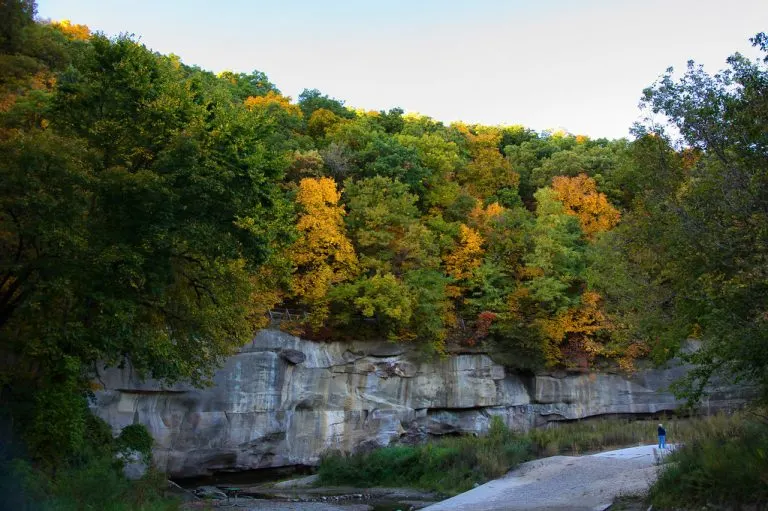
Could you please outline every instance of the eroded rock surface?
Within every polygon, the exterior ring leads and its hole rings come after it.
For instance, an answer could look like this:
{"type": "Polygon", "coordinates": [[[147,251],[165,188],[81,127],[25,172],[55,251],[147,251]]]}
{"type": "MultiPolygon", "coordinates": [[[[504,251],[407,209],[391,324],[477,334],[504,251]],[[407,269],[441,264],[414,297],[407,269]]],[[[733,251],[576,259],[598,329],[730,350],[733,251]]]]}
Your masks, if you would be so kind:
{"type": "MultiPolygon", "coordinates": [[[[108,369],[99,376],[104,389],[96,393],[92,409],[116,430],[138,421],[146,426],[155,439],[154,463],[176,478],[221,472],[317,463],[321,454],[330,449],[349,451],[379,447],[395,442],[419,441],[428,435],[486,432],[493,416],[499,416],[510,427],[521,430],[555,420],[568,420],[608,414],[651,413],[674,409],[680,404],[665,388],[685,370],[681,368],[640,372],[630,378],[613,374],[541,375],[525,378],[507,371],[484,354],[458,354],[433,362],[419,362],[401,345],[386,343],[322,343],[307,341],[276,330],[264,330],[216,373],[213,387],[200,390],[185,384],[164,387],[153,381],[138,381],[128,369],[108,369]]],[[[738,392],[714,394],[708,405],[714,408],[739,406],[743,401],[738,392]]]]}

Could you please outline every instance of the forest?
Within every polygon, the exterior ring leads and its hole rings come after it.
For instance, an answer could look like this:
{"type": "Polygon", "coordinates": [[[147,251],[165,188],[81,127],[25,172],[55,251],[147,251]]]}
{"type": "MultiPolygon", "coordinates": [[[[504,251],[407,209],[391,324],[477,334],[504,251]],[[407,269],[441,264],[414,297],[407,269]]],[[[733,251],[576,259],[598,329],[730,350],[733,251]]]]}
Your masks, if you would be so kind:
{"type": "MultiPolygon", "coordinates": [[[[562,131],[538,132],[519,126],[449,125],[395,108],[380,112],[355,109],[315,89],[305,89],[295,100],[282,94],[263,72],[215,74],[154,52],[129,36],[108,37],[71,22],[36,22],[33,0],[6,1],[0,31],[0,373],[3,433],[18,439],[31,456],[52,467],[74,457],[100,433],[85,405],[95,365],[130,363],[140,374],[168,381],[187,379],[203,385],[222,360],[269,323],[269,311],[289,311],[280,328],[313,340],[384,339],[416,345],[425,357],[439,357],[454,348],[483,346],[513,369],[619,367],[630,372],[638,359],[661,362],[679,354],[684,340],[700,339],[703,349],[685,355],[697,368],[679,390],[694,398],[714,373],[768,388],[768,62],[733,54],[720,74],[710,75],[692,61],[683,73],[668,71],[639,94],[649,117],[632,128],[633,139],[595,139],[562,131]]],[[[759,33],[750,41],[768,54],[768,37],[759,33]]]]}

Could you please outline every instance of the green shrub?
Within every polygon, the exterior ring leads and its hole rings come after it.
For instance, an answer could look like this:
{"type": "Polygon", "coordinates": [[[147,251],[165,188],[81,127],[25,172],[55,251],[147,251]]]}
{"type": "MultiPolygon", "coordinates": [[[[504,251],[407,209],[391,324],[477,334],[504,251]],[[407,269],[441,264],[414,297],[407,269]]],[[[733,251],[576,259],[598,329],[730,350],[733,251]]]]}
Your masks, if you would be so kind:
{"type": "Polygon", "coordinates": [[[39,474],[28,461],[18,458],[0,460],[0,509],[23,511],[39,509],[38,503],[46,498],[49,490],[46,479],[39,474]]]}
{"type": "Polygon", "coordinates": [[[117,451],[123,453],[128,453],[131,451],[138,451],[148,463],[151,459],[151,451],[154,443],[154,439],[143,424],[133,424],[123,428],[115,441],[117,451]]]}
{"type": "Polygon", "coordinates": [[[339,453],[330,453],[321,460],[319,473],[322,484],[333,485],[351,485],[361,487],[374,486],[413,486],[452,495],[470,489],[473,485],[502,475],[512,467],[531,457],[531,443],[526,439],[515,435],[507,429],[498,417],[493,417],[488,435],[481,437],[453,437],[418,446],[393,446],[366,453],[347,455],[339,453]]]}
{"type": "MultiPolygon", "coordinates": [[[[488,435],[481,437],[459,437],[443,438],[420,446],[393,446],[362,454],[347,455],[339,453],[330,453],[321,460],[319,473],[322,484],[364,487],[377,486],[410,486],[452,494],[467,490],[475,484],[499,477],[522,462],[538,457],[562,454],[571,455],[641,444],[655,444],[658,419],[640,420],[605,419],[561,423],[523,433],[515,433],[506,428],[499,418],[493,418],[488,435]]],[[[735,435],[745,420],[743,412],[732,416],[720,415],[703,418],[685,419],[673,418],[661,420],[665,425],[669,442],[687,444],[711,438],[718,434],[735,435]]]]}
{"type": "Polygon", "coordinates": [[[76,382],[71,378],[57,385],[49,384],[36,393],[31,419],[24,431],[24,437],[29,450],[38,459],[51,466],[55,466],[76,455],[87,445],[86,438],[87,434],[88,418],[91,414],[87,407],[85,396],[76,387],[76,382]]]}
{"type": "Polygon", "coordinates": [[[109,454],[98,457],[92,457],[78,463],[59,467],[53,475],[34,468],[32,464],[19,458],[0,464],[0,472],[6,473],[0,479],[0,509],[12,509],[20,511],[136,511],[169,511],[178,509],[179,501],[162,497],[166,479],[158,472],[151,472],[140,481],[127,481],[122,475],[120,465],[109,454]]]}
{"type": "Polygon", "coordinates": [[[768,428],[765,424],[732,422],[721,424],[722,429],[709,431],[711,436],[698,439],[681,447],[668,458],[668,462],[650,492],[650,499],[654,506],[663,509],[696,506],[717,506],[738,507],[745,504],[755,505],[760,509],[768,505],[768,428]]]}
{"type": "Polygon", "coordinates": [[[166,479],[160,474],[152,472],[139,481],[129,481],[124,478],[119,464],[110,457],[93,458],[86,464],[60,471],[51,485],[50,495],[42,509],[54,511],[71,511],[89,510],[120,511],[138,510],[151,511],[168,511],[178,509],[178,500],[162,497],[166,479]]]}
{"type": "Polygon", "coordinates": [[[23,431],[23,435],[16,435],[9,418],[0,416],[0,426],[7,443],[0,443],[0,509],[59,511],[87,511],[92,510],[121,511],[136,510],[155,511],[177,509],[179,502],[162,497],[166,481],[162,475],[152,471],[139,481],[127,481],[122,474],[122,462],[114,456],[118,452],[137,451],[146,457],[151,453],[152,439],[144,426],[135,425],[125,428],[118,438],[113,439],[110,427],[102,420],[91,414],[82,395],[61,393],[50,387],[29,405],[32,428],[23,431]],[[77,430],[57,432],[55,428],[75,424],[77,430]],[[34,456],[28,455],[30,441],[35,449],[34,456]],[[62,420],[45,425],[44,418],[62,420]],[[55,397],[63,397],[63,402],[57,403],[55,397]]]}

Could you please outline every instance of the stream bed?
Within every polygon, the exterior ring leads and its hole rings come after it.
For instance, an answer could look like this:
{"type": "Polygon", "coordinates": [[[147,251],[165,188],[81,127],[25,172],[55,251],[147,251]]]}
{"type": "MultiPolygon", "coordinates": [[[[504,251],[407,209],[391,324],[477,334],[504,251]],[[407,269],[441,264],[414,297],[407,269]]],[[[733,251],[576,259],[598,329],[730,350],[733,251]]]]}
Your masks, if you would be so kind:
{"type": "Polygon", "coordinates": [[[199,509],[205,506],[223,510],[305,511],[410,511],[420,509],[443,499],[441,495],[408,488],[363,488],[318,486],[317,475],[305,475],[309,468],[299,470],[274,472],[256,471],[240,473],[221,473],[208,477],[175,481],[186,495],[184,509],[199,509]]]}

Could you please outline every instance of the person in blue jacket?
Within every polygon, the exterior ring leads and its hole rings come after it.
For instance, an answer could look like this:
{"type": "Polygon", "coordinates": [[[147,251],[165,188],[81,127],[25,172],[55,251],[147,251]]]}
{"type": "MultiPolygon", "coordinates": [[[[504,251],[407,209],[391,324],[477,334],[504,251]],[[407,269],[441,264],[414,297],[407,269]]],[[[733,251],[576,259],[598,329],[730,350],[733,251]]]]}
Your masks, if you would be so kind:
{"type": "Polygon", "coordinates": [[[666,447],[666,433],[665,429],[661,423],[658,426],[658,435],[659,449],[665,449],[666,447]]]}

